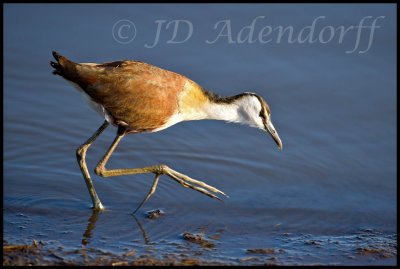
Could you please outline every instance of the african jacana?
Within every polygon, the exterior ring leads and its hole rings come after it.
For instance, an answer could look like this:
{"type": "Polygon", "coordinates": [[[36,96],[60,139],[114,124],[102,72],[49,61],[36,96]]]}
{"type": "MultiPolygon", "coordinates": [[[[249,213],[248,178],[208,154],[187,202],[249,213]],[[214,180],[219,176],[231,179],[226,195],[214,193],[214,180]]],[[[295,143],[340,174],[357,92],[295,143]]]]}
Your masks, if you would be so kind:
{"type": "Polygon", "coordinates": [[[96,132],[82,145],[76,151],[77,159],[89,191],[93,204],[94,209],[100,210],[104,208],[96,192],[88,171],[85,159],[87,150],[97,137],[107,128],[110,123],[118,128],[116,137],[106,153],[94,170],[97,175],[104,177],[133,174],[154,173],[155,179],[150,191],[135,212],[146,202],[155,191],[160,174],[167,175],[185,187],[191,188],[216,199],[220,200],[214,193],[225,194],[221,191],[200,181],[191,178],[174,170],[163,164],[140,168],[122,169],[106,169],[107,162],[120,141],[128,133],[156,132],[167,128],[179,122],[193,120],[212,119],[245,124],[264,130],[270,134],[281,150],[282,143],[271,121],[271,112],[265,100],[257,94],[248,92],[229,97],[221,97],[209,91],[204,90],[201,86],[184,76],[143,62],[126,60],[99,64],[91,63],[75,63],[53,51],[53,55],[57,62],[49,62],[54,69],[53,74],[61,76],[75,85],[79,91],[85,95],[94,109],[98,111],[104,118],[104,122],[96,132]]]}

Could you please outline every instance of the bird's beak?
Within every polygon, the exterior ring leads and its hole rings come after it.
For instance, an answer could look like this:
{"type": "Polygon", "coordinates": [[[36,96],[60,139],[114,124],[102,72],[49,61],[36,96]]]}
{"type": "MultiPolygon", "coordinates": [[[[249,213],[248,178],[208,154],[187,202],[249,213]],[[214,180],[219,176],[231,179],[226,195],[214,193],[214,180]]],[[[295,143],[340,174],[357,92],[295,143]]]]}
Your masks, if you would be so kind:
{"type": "Polygon", "coordinates": [[[282,149],[282,142],[271,121],[272,120],[268,120],[266,124],[265,125],[265,130],[271,135],[273,139],[276,143],[277,144],[279,149],[282,149]]]}

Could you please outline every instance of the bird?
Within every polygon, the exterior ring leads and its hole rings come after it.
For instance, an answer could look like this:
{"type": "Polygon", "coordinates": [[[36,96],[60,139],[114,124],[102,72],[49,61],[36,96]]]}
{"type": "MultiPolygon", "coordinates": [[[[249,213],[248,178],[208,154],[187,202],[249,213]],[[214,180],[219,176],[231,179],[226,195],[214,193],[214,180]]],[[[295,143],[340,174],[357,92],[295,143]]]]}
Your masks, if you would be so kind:
{"type": "Polygon", "coordinates": [[[280,149],[282,149],[282,142],[271,120],[271,111],[266,101],[258,94],[251,92],[244,92],[233,96],[223,97],[211,91],[205,89],[195,82],[183,75],[141,61],[131,60],[124,60],[101,63],[77,63],[53,50],[52,54],[55,60],[50,62],[54,75],[60,76],[73,85],[79,92],[83,94],[92,108],[99,113],[104,120],[102,124],[76,151],[76,158],[88,189],[93,205],[92,209],[101,211],[105,209],[94,187],[86,162],[86,154],[88,149],[92,144],[110,124],[117,128],[116,135],[109,148],[94,169],[95,174],[104,177],[153,173],[155,177],[149,192],[133,213],[134,214],[155,193],[160,175],[167,175],[184,187],[193,189],[212,198],[222,201],[219,195],[229,197],[225,193],[214,187],[176,171],[164,164],[158,164],[140,168],[107,169],[106,165],[112,154],[123,137],[128,134],[151,133],[163,130],[183,121],[202,120],[222,120],[228,122],[243,124],[263,130],[270,135],[280,149]]]}

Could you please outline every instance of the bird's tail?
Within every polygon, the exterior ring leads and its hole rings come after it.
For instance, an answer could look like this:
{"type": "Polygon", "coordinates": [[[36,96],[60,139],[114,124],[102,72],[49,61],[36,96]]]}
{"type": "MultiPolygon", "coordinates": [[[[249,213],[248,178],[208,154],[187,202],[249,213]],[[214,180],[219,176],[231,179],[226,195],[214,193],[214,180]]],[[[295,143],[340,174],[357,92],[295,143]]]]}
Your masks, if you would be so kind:
{"type": "Polygon", "coordinates": [[[52,73],[55,75],[59,75],[63,77],[68,80],[73,80],[73,79],[76,75],[76,63],[71,61],[65,57],[54,51],[52,52],[53,56],[57,62],[50,61],[50,64],[54,69],[52,73]]]}

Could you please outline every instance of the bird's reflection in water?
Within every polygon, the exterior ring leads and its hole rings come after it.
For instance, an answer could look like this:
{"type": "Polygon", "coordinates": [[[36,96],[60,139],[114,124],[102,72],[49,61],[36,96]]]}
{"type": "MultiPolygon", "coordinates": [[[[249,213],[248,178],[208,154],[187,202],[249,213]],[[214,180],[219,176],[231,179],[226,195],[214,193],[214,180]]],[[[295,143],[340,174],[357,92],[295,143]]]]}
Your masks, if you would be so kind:
{"type": "Polygon", "coordinates": [[[86,229],[83,235],[82,241],[82,245],[86,245],[85,246],[89,243],[89,241],[92,237],[92,232],[98,219],[99,213],[101,211],[97,210],[92,210],[92,214],[89,219],[88,222],[86,229]]]}
{"type": "Polygon", "coordinates": [[[146,232],[138,219],[136,218],[134,214],[130,215],[133,217],[139,228],[142,234],[144,241],[144,242],[146,245],[150,245],[151,243],[146,232]]]}
{"type": "MultiPolygon", "coordinates": [[[[98,210],[92,210],[92,213],[88,220],[88,223],[85,231],[82,237],[82,245],[87,246],[90,242],[90,241],[93,236],[93,231],[96,225],[97,219],[98,221],[100,211],[98,210]]],[[[137,225],[138,226],[143,238],[146,245],[151,245],[151,243],[145,230],[139,220],[132,214],[131,216],[133,217],[137,225]]]]}

